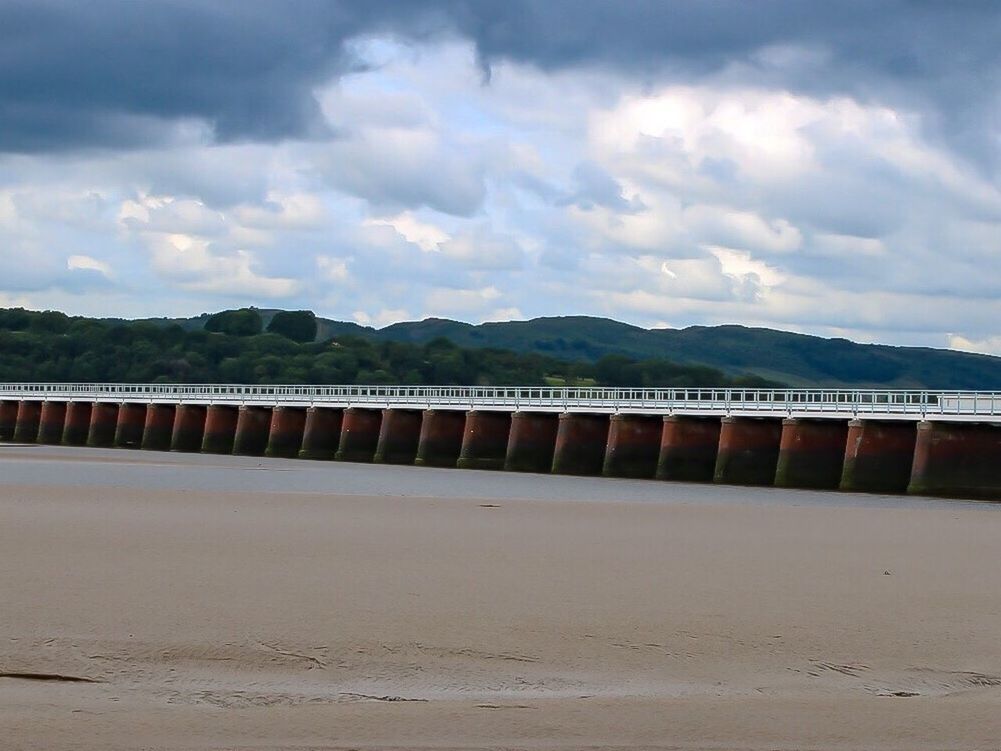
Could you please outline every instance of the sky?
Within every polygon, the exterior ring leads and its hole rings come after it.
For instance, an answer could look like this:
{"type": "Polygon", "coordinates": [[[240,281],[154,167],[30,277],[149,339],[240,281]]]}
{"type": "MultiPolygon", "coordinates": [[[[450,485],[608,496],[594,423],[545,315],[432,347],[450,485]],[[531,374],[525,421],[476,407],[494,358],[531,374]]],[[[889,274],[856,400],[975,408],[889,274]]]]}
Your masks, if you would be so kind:
{"type": "Polygon", "coordinates": [[[874,342],[1001,352],[1001,3],[972,0],[535,0],[288,0],[143,0],[0,0],[0,304],[100,316],[182,316],[247,305],[312,310],[327,317],[377,326],[432,316],[475,322],[585,313],[656,328],[735,323],[874,342]]]}

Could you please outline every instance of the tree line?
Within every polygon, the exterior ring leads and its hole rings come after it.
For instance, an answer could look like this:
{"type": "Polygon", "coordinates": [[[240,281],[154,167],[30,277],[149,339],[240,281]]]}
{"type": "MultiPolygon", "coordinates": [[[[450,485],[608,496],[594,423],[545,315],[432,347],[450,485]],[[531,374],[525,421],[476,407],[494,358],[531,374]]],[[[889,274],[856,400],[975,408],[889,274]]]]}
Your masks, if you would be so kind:
{"type": "Polygon", "coordinates": [[[756,377],[731,377],[711,367],[676,364],[664,359],[636,359],[609,354],[594,363],[563,360],[535,353],[520,353],[499,349],[461,348],[443,337],[424,344],[371,341],[346,335],[317,343],[315,318],[307,310],[274,315],[266,327],[255,310],[226,311],[208,318],[203,328],[189,331],[176,324],[110,321],[66,315],[55,311],[38,312],[19,309],[0,309],[0,381],[228,383],[274,384],[281,383],[339,384],[490,385],[715,386],[761,386],[778,385],[756,377]]]}

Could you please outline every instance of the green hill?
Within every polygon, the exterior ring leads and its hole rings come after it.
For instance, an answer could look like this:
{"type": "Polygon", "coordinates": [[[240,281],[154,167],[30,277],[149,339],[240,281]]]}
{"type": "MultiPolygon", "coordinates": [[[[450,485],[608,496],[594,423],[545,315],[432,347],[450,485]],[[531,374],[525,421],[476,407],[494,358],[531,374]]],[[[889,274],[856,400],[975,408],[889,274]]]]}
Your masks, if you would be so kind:
{"type": "Polygon", "coordinates": [[[733,325],[649,330],[607,319],[579,316],[474,325],[438,319],[398,324],[365,334],[374,338],[419,343],[441,336],[463,347],[496,347],[521,352],[533,352],[563,359],[594,361],[611,353],[637,359],[661,358],[680,364],[697,364],[716,368],[732,375],[754,375],[796,386],[1001,390],[1001,358],[941,349],[861,344],[838,338],[827,338],[733,325]]]}
{"type": "MultiPolygon", "coordinates": [[[[1001,358],[942,349],[861,344],[838,338],[827,338],[735,325],[650,330],[604,318],[581,316],[568,316],[475,325],[437,318],[395,324],[379,329],[318,317],[317,341],[347,338],[421,345],[443,338],[464,349],[490,348],[572,362],[593,363],[613,354],[637,361],[658,360],[686,366],[702,366],[718,370],[731,377],[754,377],[795,386],[1001,390],[1001,358]]],[[[211,314],[189,319],[149,319],[146,323],[161,326],[176,324],[189,331],[202,329],[211,314]]],[[[262,308],[259,312],[265,327],[277,311],[262,308]]]]}
{"type": "Polygon", "coordinates": [[[18,309],[0,310],[0,382],[33,381],[86,382],[279,383],[502,385],[712,386],[761,386],[776,385],[758,378],[736,377],[702,366],[676,364],[660,359],[637,360],[613,354],[594,362],[560,359],[532,352],[516,352],[504,349],[461,347],[442,337],[419,343],[376,339],[373,331],[326,321],[323,335],[313,315],[308,310],[265,315],[257,309],[245,308],[174,322],[162,318],[143,321],[101,320],[69,316],[55,311],[35,312],[18,309]]]}

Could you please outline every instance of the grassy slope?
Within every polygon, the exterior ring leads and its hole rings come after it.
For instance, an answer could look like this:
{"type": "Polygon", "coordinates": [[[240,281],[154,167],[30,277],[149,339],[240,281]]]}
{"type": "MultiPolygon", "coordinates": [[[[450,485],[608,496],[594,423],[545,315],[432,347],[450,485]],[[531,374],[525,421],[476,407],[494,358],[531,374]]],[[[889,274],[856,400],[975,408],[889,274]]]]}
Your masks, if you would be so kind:
{"type": "MultiPolygon", "coordinates": [[[[649,330],[603,318],[571,316],[475,325],[442,319],[400,323],[379,330],[351,323],[319,319],[319,340],[348,335],[374,339],[423,343],[442,336],[463,347],[492,347],[520,352],[536,352],[563,359],[594,361],[607,354],[621,354],[636,359],[661,358],[684,364],[704,364],[733,375],[751,374],[799,386],[964,389],[1001,390],[1001,358],[939,349],[858,344],[844,339],[832,339],[735,325],[678,329],[649,330]]],[[[186,327],[198,327],[208,316],[177,322],[186,327]]],[[[266,322],[275,311],[260,310],[266,322]]]]}
{"type": "Polygon", "coordinates": [[[732,373],[750,373],[796,385],[855,386],[910,388],[1001,389],[1001,358],[938,349],[859,344],[843,339],[832,339],[736,325],[679,329],[647,330],[606,319],[583,317],[537,319],[533,321],[483,324],[479,326],[433,319],[420,322],[398,324],[373,333],[380,338],[419,342],[442,335],[463,346],[495,346],[518,351],[536,351],[564,358],[594,360],[606,354],[623,354],[637,358],[661,357],[680,363],[701,363],[732,373]]]}

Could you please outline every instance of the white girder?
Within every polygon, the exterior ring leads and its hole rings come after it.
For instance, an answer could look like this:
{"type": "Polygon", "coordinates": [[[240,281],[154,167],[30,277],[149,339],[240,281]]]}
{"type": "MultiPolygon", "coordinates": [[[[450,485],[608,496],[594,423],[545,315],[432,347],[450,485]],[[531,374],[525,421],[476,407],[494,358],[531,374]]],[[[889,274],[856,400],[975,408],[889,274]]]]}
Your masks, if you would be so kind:
{"type": "Polygon", "coordinates": [[[619,413],[662,415],[851,418],[1001,422],[1001,392],[951,391],[699,388],[516,387],[422,386],[165,384],[65,383],[0,383],[0,400],[107,401],[121,402],[390,408],[619,413]]]}

